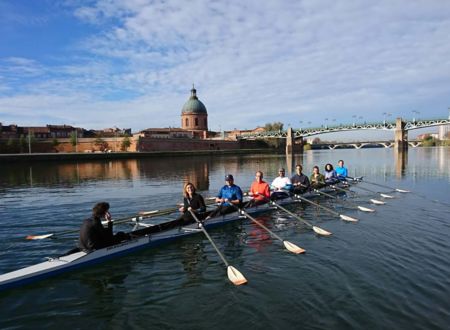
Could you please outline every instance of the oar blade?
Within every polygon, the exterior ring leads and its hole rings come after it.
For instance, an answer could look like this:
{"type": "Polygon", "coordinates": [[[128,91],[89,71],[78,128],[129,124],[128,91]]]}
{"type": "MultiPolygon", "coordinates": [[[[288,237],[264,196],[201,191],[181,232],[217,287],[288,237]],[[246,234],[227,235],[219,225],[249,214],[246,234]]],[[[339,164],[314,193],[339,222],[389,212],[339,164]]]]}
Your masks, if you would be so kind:
{"type": "Polygon", "coordinates": [[[39,235],[30,235],[25,238],[28,240],[39,240],[48,238],[54,235],[52,232],[51,234],[39,235]]]}
{"type": "Polygon", "coordinates": [[[342,220],[350,222],[357,222],[358,220],[358,219],[345,215],[341,214],[339,215],[342,220]]]}
{"type": "Polygon", "coordinates": [[[300,254],[305,253],[306,250],[303,249],[292,243],[288,241],[283,241],[283,243],[285,247],[287,250],[296,254],[300,254]]]}
{"type": "Polygon", "coordinates": [[[332,233],[325,230],[319,227],[315,226],[312,227],[312,228],[314,232],[318,234],[319,235],[325,236],[329,236],[333,234],[332,233]]]}
{"type": "Polygon", "coordinates": [[[372,209],[366,207],[360,206],[358,206],[358,209],[364,212],[376,212],[374,211],[376,210],[372,209]]]}
{"type": "Polygon", "coordinates": [[[227,272],[229,280],[235,285],[237,286],[240,285],[247,283],[247,279],[244,277],[242,273],[238,271],[235,267],[231,266],[228,266],[227,268],[227,272]]]}
{"type": "Polygon", "coordinates": [[[394,189],[398,192],[403,193],[410,193],[410,191],[401,189],[396,188],[398,189],[394,189]]]}
{"type": "Polygon", "coordinates": [[[141,211],[140,210],[139,215],[149,215],[154,214],[160,212],[159,210],[154,210],[150,211],[141,211]]]}
{"type": "Polygon", "coordinates": [[[386,204],[385,202],[378,200],[374,199],[370,199],[370,201],[374,204],[378,205],[382,205],[386,204]]]}
{"type": "Polygon", "coordinates": [[[394,196],[382,193],[380,193],[380,196],[384,197],[382,198],[393,199],[394,197],[394,196]]]}

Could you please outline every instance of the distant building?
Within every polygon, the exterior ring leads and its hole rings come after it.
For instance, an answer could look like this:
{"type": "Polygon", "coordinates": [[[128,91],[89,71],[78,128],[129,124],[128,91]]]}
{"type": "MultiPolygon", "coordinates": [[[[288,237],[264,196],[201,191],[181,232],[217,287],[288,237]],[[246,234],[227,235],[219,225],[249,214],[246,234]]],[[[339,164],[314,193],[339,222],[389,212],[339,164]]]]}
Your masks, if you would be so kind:
{"type": "Polygon", "coordinates": [[[149,128],[140,132],[139,136],[149,138],[157,138],[161,139],[176,138],[186,138],[190,139],[194,138],[194,132],[192,131],[187,130],[178,128],[149,128]]]}
{"type": "Polygon", "coordinates": [[[438,133],[423,133],[425,134],[421,134],[417,136],[418,141],[419,140],[423,140],[426,139],[430,137],[436,139],[438,139],[438,133]]]}
{"type": "Polygon", "coordinates": [[[205,106],[198,98],[196,94],[196,89],[193,87],[191,90],[191,95],[187,102],[183,105],[181,116],[181,129],[188,130],[194,132],[194,136],[200,138],[206,138],[208,129],[207,110],[205,106]]]}

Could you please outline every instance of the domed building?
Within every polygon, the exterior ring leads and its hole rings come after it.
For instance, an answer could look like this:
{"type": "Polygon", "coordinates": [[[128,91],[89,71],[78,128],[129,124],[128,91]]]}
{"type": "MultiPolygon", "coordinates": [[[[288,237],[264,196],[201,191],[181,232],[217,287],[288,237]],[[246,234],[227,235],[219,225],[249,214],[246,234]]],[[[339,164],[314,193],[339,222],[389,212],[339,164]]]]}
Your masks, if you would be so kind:
{"type": "Polygon", "coordinates": [[[206,133],[208,129],[208,125],[207,118],[208,117],[207,110],[205,106],[198,98],[196,94],[196,90],[193,85],[193,87],[191,90],[191,95],[187,102],[183,105],[181,116],[181,128],[186,130],[195,131],[204,131],[203,136],[206,137],[206,133]]]}

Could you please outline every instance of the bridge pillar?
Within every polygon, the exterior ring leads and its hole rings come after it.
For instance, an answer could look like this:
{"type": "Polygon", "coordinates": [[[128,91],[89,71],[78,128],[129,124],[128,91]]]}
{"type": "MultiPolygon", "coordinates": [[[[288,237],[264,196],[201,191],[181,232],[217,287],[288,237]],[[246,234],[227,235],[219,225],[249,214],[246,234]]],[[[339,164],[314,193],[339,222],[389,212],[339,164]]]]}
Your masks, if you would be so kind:
{"type": "Polygon", "coordinates": [[[291,154],[292,156],[294,149],[293,151],[294,147],[293,131],[291,127],[289,127],[287,131],[286,144],[286,154],[291,154]]]}
{"type": "Polygon", "coordinates": [[[406,130],[405,129],[406,123],[402,121],[402,117],[401,119],[400,117],[396,119],[395,138],[394,137],[395,144],[395,148],[397,151],[401,151],[409,149],[408,148],[408,134],[406,130]]]}

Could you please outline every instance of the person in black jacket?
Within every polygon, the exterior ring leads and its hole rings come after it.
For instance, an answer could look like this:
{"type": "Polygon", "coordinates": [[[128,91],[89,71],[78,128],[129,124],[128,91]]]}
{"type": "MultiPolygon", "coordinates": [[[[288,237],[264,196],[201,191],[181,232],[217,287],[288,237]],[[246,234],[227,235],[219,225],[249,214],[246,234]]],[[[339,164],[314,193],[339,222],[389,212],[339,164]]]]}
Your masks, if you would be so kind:
{"type": "Polygon", "coordinates": [[[111,220],[111,215],[109,212],[110,205],[106,202],[101,202],[96,204],[93,208],[91,217],[84,220],[80,230],[79,246],[80,250],[88,252],[106,247],[127,239],[127,235],[120,231],[115,237],[113,234],[113,224],[111,220]],[[107,228],[104,227],[102,223],[102,219],[107,219],[107,228]]]}
{"type": "Polygon", "coordinates": [[[196,215],[198,219],[203,220],[206,216],[206,206],[203,198],[200,194],[196,193],[196,187],[191,183],[189,182],[184,185],[183,193],[184,197],[183,202],[183,206],[178,210],[183,213],[178,219],[181,225],[191,223],[195,221],[189,211],[192,210],[196,215]]]}
{"type": "Polygon", "coordinates": [[[291,180],[293,187],[293,193],[296,194],[301,194],[306,192],[310,187],[310,182],[307,176],[302,173],[302,165],[298,164],[296,166],[296,173],[291,179],[291,180]]]}

